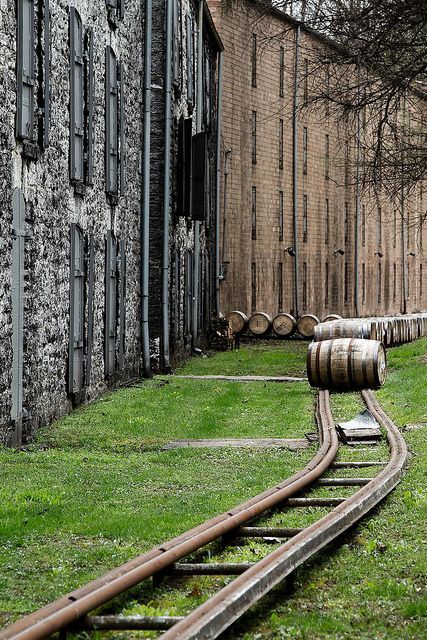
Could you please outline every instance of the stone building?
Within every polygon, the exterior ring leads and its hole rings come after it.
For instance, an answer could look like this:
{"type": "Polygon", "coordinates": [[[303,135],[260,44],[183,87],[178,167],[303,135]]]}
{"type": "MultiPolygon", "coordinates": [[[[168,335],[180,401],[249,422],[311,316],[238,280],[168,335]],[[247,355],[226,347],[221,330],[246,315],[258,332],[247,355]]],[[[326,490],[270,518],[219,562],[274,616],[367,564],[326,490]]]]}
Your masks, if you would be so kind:
{"type": "MultiPolygon", "coordinates": [[[[221,310],[225,313],[235,308],[249,314],[256,310],[274,314],[284,311],[297,315],[313,313],[321,317],[328,313],[338,313],[344,316],[389,314],[427,308],[427,285],[424,281],[427,270],[426,227],[416,223],[425,215],[426,207],[421,183],[415,198],[392,202],[383,195],[376,199],[356,187],[357,146],[354,130],[348,129],[326,104],[309,107],[312,85],[323,70],[311,67],[311,52],[324,43],[320,38],[267,2],[244,0],[232,4],[209,0],[211,11],[225,48],[223,95],[221,227],[221,310]]],[[[420,98],[421,108],[425,110],[427,104],[420,98]]]]}
{"type": "Polygon", "coordinates": [[[217,59],[222,47],[205,4],[186,0],[156,0],[152,3],[126,0],[29,0],[0,0],[0,115],[1,191],[0,246],[0,442],[17,445],[30,438],[37,426],[48,423],[81,402],[91,400],[110,387],[150,373],[151,366],[168,366],[171,357],[202,339],[209,313],[215,310],[216,125],[217,59]],[[187,170],[183,176],[179,155],[185,152],[187,170]],[[175,196],[185,184],[185,193],[179,201],[175,196]]]}

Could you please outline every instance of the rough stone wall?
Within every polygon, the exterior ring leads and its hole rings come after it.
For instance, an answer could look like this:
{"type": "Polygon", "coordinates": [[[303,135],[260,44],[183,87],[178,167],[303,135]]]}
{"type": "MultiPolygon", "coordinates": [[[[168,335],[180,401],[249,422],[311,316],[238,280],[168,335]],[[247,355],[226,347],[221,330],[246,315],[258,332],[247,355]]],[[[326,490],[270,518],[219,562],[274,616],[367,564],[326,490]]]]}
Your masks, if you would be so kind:
{"type": "Polygon", "coordinates": [[[86,239],[93,231],[95,248],[94,327],[91,379],[82,399],[92,399],[118,379],[125,380],[139,375],[140,342],[139,335],[139,220],[140,186],[141,118],[142,19],[139,2],[127,3],[124,18],[114,31],[109,25],[105,4],[94,0],[75,0],[72,5],[79,11],[84,29],[92,27],[94,34],[94,184],[86,188],[84,195],[76,195],[69,177],[69,68],[68,1],[58,0],[50,3],[51,23],[50,107],[51,121],[49,144],[36,161],[23,158],[22,143],[14,139],[16,92],[15,74],[16,42],[15,11],[6,11],[2,4],[1,18],[3,22],[1,32],[2,60],[8,62],[2,80],[7,88],[6,99],[0,106],[2,164],[0,180],[4,200],[1,219],[0,300],[1,335],[2,359],[0,390],[1,422],[7,426],[10,414],[9,396],[11,359],[10,348],[10,239],[12,186],[21,188],[26,204],[26,224],[32,235],[25,248],[24,365],[24,385],[23,402],[31,417],[25,428],[25,438],[30,438],[35,428],[70,410],[73,404],[66,390],[69,333],[70,257],[70,223],[79,223],[86,239]],[[126,139],[126,191],[112,207],[105,192],[104,161],[105,121],[105,47],[109,43],[113,48],[125,71],[126,139]],[[117,239],[125,239],[127,263],[125,365],[123,370],[110,380],[106,380],[104,368],[105,260],[105,241],[107,230],[113,230],[117,239]]]}
{"type": "MultiPolygon", "coordinates": [[[[225,48],[224,69],[222,150],[232,148],[229,164],[224,260],[228,265],[227,277],[221,284],[221,309],[225,313],[235,308],[250,314],[253,308],[275,314],[279,311],[294,312],[294,260],[284,249],[294,244],[292,220],[292,116],[295,52],[295,28],[284,19],[260,11],[253,3],[242,0],[235,8],[225,9],[221,0],[209,0],[209,6],[225,48]],[[257,35],[257,87],[252,86],[252,33],[257,35]],[[284,97],[279,95],[280,46],[285,50],[284,97]],[[279,119],[284,121],[284,152],[283,169],[279,168],[279,119]],[[284,225],[283,240],[279,240],[279,195],[281,191],[284,199],[284,225]],[[256,163],[252,163],[252,111],[256,111],[256,163]],[[256,239],[252,239],[252,187],[256,187],[256,239]],[[256,269],[256,302],[252,294],[252,264],[256,269]],[[280,264],[283,285],[280,291],[280,264]]],[[[355,313],[354,278],[355,194],[353,185],[344,187],[345,143],[349,133],[343,124],[317,107],[313,109],[300,109],[298,117],[298,183],[299,313],[314,313],[320,316],[333,312],[352,317],[355,313]],[[329,136],[330,176],[325,180],[325,135],[329,136]],[[307,174],[303,169],[303,145],[304,127],[307,132],[307,174]],[[307,238],[303,237],[304,198],[307,202],[307,238]],[[329,203],[329,239],[325,237],[327,199],[329,203]],[[349,210],[347,243],[345,239],[345,204],[349,210]],[[333,252],[342,248],[344,256],[333,252]]],[[[397,237],[394,241],[394,207],[389,201],[382,204],[382,237],[380,246],[378,236],[378,204],[365,195],[360,203],[366,210],[365,242],[359,242],[359,286],[360,314],[366,315],[402,312],[402,260],[400,227],[401,217],[398,211],[397,237]],[[362,269],[365,270],[365,289],[363,294],[362,269]],[[394,264],[397,275],[394,287],[394,264]],[[382,259],[375,252],[383,253],[382,259]]],[[[424,243],[416,229],[413,204],[409,200],[404,203],[405,226],[409,214],[412,221],[405,233],[410,280],[407,311],[427,307],[426,286],[421,284],[427,268],[426,241],[426,224],[423,229],[424,243]]],[[[309,57],[316,40],[302,31],[299,82],[300,106],[303,100],[304,59],[309,57]]],[[[350,165],[354,165],[355,149],[353,143],[349,150],[350,165]]],[[[224,196],[224,154],[222,160],[222,203],[224,196]]]]}
{"type": "MultiPolygon", "coordinates": [[[[194,261],[194,223],[191,219],[183,217],[177,209],[178,143],[178,129],[180,117],[193,117],[193,135],[196,131],[197,91],[197,70],[199,62],[197,58],[197,4],[191,0],[177,1],[180,18],[180,81],[174,84],[171,110],[172,129],[170,205],[169,260],[169,303],[171,356],[174,361],[190,349],[191,337],[185,329],[186,314],[191,313],[188,307],[188,276],[185,272],[186,254],[190,254],[194,261]],[[186,14],[192,16],[194,27],[194,100],[190,104],[187,93],[187,41],[185,25],[186,14]]],[[[150,216],[150,301],[149,305],[150,337],[154,352],[160,343],[161,327],[161,268],[163,219],[164,141],[164,101],[163,82],[165,59],[165,3],[161,0],[155,0],[153,14],[153,81],[152,116],[153,124],[151,136],[152,144],[150,216]]],[[[214,237],[208,221],[200,225],[201,290],[199,296],[200,316],[202,320],[200,327],[200,337],[203,342],[210,305],[210,283],[214,260],[214,237]]],[[[212,125],[208,133],[209,147],[209,162],[211,167],[210,200],[215,207],[215,183],[214,178],[216,111],[216,103],[213,99],[211,113],[212,125]]],[[[209,24],[204,20],[204,39],[215,73],[217,49],[209,34],[209,24]]]]}
{"type": "Polygon", "coordinates": [[[9,196],[12,192],[14,147],[15,145],[10,115],[14,109],[14,96],[16,89],[15,77],[14,38],[14,17],[13,12],[8,11],[8,0],[0,0],[0,57],[2,61],[3,71],[0,75],[0,88],[2,117],[0,119],[0,200],[1,204],[0,227],[0,376],[0,434],[7,432],[11,405],[11,393],[12,333],[11,300],[11,287],[10,276],[12,243],[10,230],[12,225],[12,202],[9,196]]]}

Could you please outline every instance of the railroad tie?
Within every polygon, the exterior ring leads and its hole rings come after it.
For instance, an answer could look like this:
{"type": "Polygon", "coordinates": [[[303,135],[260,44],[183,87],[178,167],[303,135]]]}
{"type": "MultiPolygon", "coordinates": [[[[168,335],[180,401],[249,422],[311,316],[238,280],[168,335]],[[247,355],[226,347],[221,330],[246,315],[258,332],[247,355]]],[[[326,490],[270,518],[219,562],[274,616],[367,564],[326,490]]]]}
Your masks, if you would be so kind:
{"type": "Polygon", "coordinates": [[[239,575],[243,573],[255,564],[251,562],[243,562],[239,563],[175,563],[165,570],[163,574],[173,576],[198,575],[239,575]]]}
{"type": "Polygon", "coordinates": [[[317,481],[317,485],[326,486],[363,486],[368,484],[374,478],[354,478],[348,477],[350,478],[321,478],[317,481]]]}

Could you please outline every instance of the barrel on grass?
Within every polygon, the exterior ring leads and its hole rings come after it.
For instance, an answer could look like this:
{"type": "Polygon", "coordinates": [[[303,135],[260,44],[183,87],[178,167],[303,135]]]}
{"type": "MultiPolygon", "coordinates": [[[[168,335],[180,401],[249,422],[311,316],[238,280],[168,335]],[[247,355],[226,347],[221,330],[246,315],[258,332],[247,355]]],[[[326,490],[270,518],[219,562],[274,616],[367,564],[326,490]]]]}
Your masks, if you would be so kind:
{"type": "Polygon", "coordinates": [[[272,326],[272,319],[270,315],[266,313],[262,312],[256,312],[249,318],[249,329],[252,333],[258,337],[263,337],[269,334],[271,330],[272,326]]]}
{"type": "Polygon", "coordinates": [[[330,322],[336,320],[341,320],[342,318],[343,317],[338,314],[329,314],[323,318],[322,322],[330,322]]]}
{"type": "Polygon", "coordinates": [[[381,387],[384,383],[386,375],[386,356],[385,349],[382,343],[378,341],[353,338],[338,338],[340,339],[313,342],[309,345],[307,357],[307,373],[310,386],[338,390],[375,389],[381,387]]]}
{"type": "Polygon", "coordinates": [[[295,332],[296,328],[296,322],[295,318],[291,315],[287,313],[280,313],[275,316],[272,323],[274,333],[281,337],[289,337],[295,332]]]}
{"type": "Polygon", "coordinates": [[[315,327],[320,323],[318,317],[312,314],[306,314],[299,317],[297,324],[298,331],[300,335],[306,338],[312,338],[314,334],[315,327]]]}
{"type": "Polygon", "coordinates": [[[372,328],[370,320],[354,319],[344,319],[321,323],[315,327],[314,334],[314,341],[320,341],[346,337],[351,338],[372,339],[372,328]]]}
{"type": "Polygon", "coordinates": [[[228,321],[232,332],[235,336],[242,333],[247,329],[249,320],[247,315],[240,311],[236,310],[230,312],[225,316],[228,321]]]}

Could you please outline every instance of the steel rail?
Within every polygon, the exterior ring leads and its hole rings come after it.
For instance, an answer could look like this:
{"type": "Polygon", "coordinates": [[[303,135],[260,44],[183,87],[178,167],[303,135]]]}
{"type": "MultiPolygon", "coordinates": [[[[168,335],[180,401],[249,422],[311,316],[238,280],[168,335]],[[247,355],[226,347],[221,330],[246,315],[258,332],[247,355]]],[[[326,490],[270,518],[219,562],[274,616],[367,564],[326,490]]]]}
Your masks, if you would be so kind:
{"type": "Polygon", "coordinates": [[[279,484],[259,494],[229,511],[219,515],[118,567],[97,579],[62,597],[41,609],[24,617],[0,632],[0,640],[40,640],[75,623],[89,612],[106,603],[146,579],[165,569],[182,558],[232,531],[236,528],[284,501],[316,481],[332,463],[338,450],[338,442],[332,418],[324,420],[325,406],[328,410],[329,391],[321,390],[318,396],[317,406],[320,446],[316,454],[305,468],[279,484]]]}
{"type": "MultiPolygon", "coordinates": [[[[371,391],[363,391],[362,396],[368,408],[386,431],[390,450],[390,457],[387,465],[375,478],[328,514],[298,534],[248,570],[162,635],[163,640],[212,640],[226,629],[261,598],[306,560],[353,525],[365,514],[381,501],[399,482],[405,468],[407,453],[406,443],[395,425],[379,405],[371,391]]],[[[328,402],[325,409],[329,423],[333,424],[328,402]]]]}

